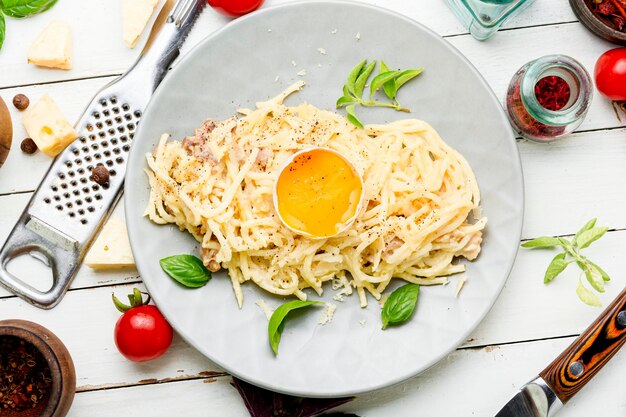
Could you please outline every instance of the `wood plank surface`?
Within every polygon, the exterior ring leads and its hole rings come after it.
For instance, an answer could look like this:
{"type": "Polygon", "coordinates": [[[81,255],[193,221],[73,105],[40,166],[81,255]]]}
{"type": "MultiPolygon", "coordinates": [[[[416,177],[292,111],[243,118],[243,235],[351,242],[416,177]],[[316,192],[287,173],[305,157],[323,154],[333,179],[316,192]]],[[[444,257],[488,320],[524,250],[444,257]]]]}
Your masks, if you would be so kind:
{"type": "MultiPolygon", "coordinates": [[[[431,369],[403,383],[362,396],[340,409],[364,417],[455,416],[492,417],[523,383],[531,379],[574,340],[602,311],[579,302],[574,291],[580,273],[573,265],[548,286],[543,284],[544,271],[555,252],[521,249],[507,284],[489,314],[462,346],[431,369]]],[[[229,385],[230,377],[176,335],[170,351],[160,359],[146,363],[130,363],[117,352],[111,333],[119,315],[111,303],[111,292],[123,296],[135,286],[143,288],[136,269],[101,272],[83,266],[62,304],[50,311],[38,310],[0,288],[0,319],[21,318],[35,321],[53,330],[67,345],[76,363],[78,391],[70,417],[107,417],[128,414],[153,417],[177,415],[195,416],[244,417],[248,415],[236,391],[229,385]]],[[[597,216],[599,224],[608,226],[612,231],[587,250],[589,257],[613,277],[601,298],[605,306],[625,287],[626,257],[622,256],[626,241],[626,121],[618,121],[609,103],[596,94],[588,116],[577,133],[562,141],[547,145],[518,140],[525,180],[526,201],[523,240],[543,235],[571,236],[587,219],[597,216]]],[[[71,122],[76,120],[97,90],[127,69],[138,56],[146,36],[131,51],[122,42],[120,0],[62,0],[47,13],[23,20],[7,19],[7,39],[0,55],[0,94],[8,104],[16,93],[26,93],[33,101],[45,93],[51,94],[71,122]],[[65,19],[74,27],[75,65],[71,71],[40,69],[26,63],[26,52],[33,39],[52,19],[65,19]]],[[[392,9],[420,22],[444,36],[474,64],[503,102],[510,77],[522,64],[543,55],[560,53],[573,56],[591,72],[598,55],[614,46],[590,34],[577,21],[567,1],[536,1],[527,11],[510,22],[505,29],[484,43],[473,39],[448,10],[445,1],[367,0],[364,2],[392,9]]],[[[4,240],[51,162],[44,154],[24,155],[18,147],[25,135],[19,112],[10,106],[14,123],[14,146],[5,165],[0,170],[0,242],[4,240]]],[[[564,417],[585,417],[596,414],[609,417],[626,417],[626,399],[623,382],[626,371],[626,352],[622,351],[558,414],[564,417]]],[[[183,49],[183,54],[213,31],[225,25],[230,20],[208,9],[193,29],[183,49]]],[[[34,282],[45,284],[45,270],[22,259],[13,266],[34,282]]],[[[293,0],[265,0],[265,7],[288,3],[293,0]]],[[[465,285],[473,285],[471,275],[465,285]]],[[[124,216],[119,206],[116,215],[124,216]]]]}
{"type": "MultiPolygon", "coordinates": [[[[100,0],[63,0],[47,12],[24,20],[6,19],[6,42],[0,54],[0,88],[46,82],[53,82],[121,73],[127,69],[137,57],[145,40],[146,34],[133,50],[127,48],[122,41],[121,16],[120,1],[100,0]],[[26,60],[27,49],[42,29],[53,19],[67,20],[72,26],[74,35],[74,67],[71,71],[55,70],[42,70],[28,64],[26,60]]],[[[414,2],[402,0],[370,1],[365,2],[394,10],[425,24],[440,34],[447,36],[468,33],[457,21],[443,1],[427,2],[414,2]]],[[[556,2],[548,1],[541,5],[534,5],[510,24],[508,28],[531,26],[575,21],[576,19],[566,2],[556,2]]],[[[184,47],[182,52],[187,52],[204,37],[227,23],[228,19],[208,9],[198,21],[184,47]]],[[[264,8],[287,3],[293,0],[266,0],[264,8]]]]}
{"type": "MultiPolygon", "coordinates": [[[[363,417],[420,416],[458,416],[491,417],[515,394],[520,386],[536,376],[537,370],[572,342],[573,338],[456,351],[444,361],[419,376],[392,387],[357,397],[355,401],[342,406],[338,410],[355,413],[363,417]]],[[[129,405],[140,400],[142,415],[156,417],[176,415],[215,417],[243,417],[248,415],[236,390],[230,386],[230,377],[219,377],[151,385],[143,385],[125,388],[78,393],[69,417],[100,417],[120,415],[128,411],[129,405]]],[[[626,404],[626,399],[623,395],[623,385],[602,383],[617,380],[626,372],[626,352],[620,352],[614,359],[613,366],[608,366],[599,373],[602,380],[594,380],[558,414],[563,417],[587,417],[595,414],[601,406],[603,416],[622,417],[626,404]]]]}

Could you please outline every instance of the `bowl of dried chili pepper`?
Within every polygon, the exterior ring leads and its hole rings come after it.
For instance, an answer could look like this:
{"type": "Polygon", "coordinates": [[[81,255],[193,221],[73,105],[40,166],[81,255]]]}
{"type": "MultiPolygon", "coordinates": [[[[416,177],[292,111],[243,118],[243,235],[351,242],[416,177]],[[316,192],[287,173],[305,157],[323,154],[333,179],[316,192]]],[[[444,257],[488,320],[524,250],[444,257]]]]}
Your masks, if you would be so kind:
{"type": "Polygon", "coordinates": [[[626,45],[626,0],[570,0],[570,4],[574,12],[582,24],[595,34],[609,41],[617,44],[626,45]]]}
{"type": "Polygon", "coordinates": [[[2,320],[0,324],[0,417],[64,417],[68,412],[74,397],[76,385],[75,367],[68,350],[58,337],[41,325],[26,320],[2,320]]]}

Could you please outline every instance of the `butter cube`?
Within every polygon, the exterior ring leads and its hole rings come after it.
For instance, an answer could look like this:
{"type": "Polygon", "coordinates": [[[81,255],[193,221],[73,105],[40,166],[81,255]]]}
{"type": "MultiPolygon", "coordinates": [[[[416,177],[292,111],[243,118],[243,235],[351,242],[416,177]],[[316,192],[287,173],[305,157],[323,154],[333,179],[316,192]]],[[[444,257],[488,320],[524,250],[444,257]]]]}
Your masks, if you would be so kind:
{"type": "Polygon", "coordinates": [[[98,237],[85,257],[85,264],[94,269],[112,269],[130,267],[134,267],[135,264],[131,249],[126,227],[124,221],[112,216],[103,227],[98,237]]]}
{"type": "Polygon", "coordinates": [[[23,123],[29,136],[34,140],[40,150],[49,156],[54,157],[58,154],[77,138],[77,133],[67,120],[51,97],[46,94],[40,98],[38,102],[28,108],[25,112],[23,118],[23,123]]]}
{"type": "Polygon", "coordinates": [[[46,67],[64,69],[71,69],[72,65],[72,34],[71,27],[65,22],[58,20],[53,21],[44,29],[31,46],[28,52],[28,62],[35,65],[46,67]]]}
{"type": "Polygon", "coordinates": [[[123,32],[124,41],[129,48],[133,48],[139,39],[158,4],[160,0],[122,0],[122,10],[123,32]]]}

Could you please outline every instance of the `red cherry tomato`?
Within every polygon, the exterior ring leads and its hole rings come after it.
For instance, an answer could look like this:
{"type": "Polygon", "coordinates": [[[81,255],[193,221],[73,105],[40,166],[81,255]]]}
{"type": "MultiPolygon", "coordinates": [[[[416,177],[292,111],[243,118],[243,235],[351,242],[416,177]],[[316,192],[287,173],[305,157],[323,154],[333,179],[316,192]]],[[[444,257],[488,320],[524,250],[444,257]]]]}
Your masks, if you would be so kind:
{"type": "Polygon", "coordinates": [[[259,8],[263,4],[264,0],[208,0],[209,4],[220,12],[228,16],[233,17],[238,17],[244,15],[253,11],[259,8]]]}
{"type": "Polygon", "coordinates": [[[154,359],[164,354],[171,344],[173,336],[173,329],[155,305],[143,305],[138,307],[134,307],[124,313],[118,320],[115,327],[114,334],[115,342],[118,349],[123,356],[132,361],[142,362],[154,359]]]}
{"type": "Polygon", "coordinates": [[[609,50],[602,55],[597,61],[595,67],[595,80],[598,91],[607,98],[614,101],[626,101],[626,47],[609,50]]]}

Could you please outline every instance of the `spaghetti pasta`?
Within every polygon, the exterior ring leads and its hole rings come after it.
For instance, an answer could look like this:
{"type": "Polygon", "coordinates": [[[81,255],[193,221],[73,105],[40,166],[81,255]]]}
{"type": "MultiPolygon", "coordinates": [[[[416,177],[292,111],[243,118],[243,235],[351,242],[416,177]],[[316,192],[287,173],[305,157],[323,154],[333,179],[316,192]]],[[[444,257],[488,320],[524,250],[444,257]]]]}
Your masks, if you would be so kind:
{"type": "Polygon", "coordinates": [[[473,172],[463,156],[446,144],[432,127],[423,121],[411,119],[357,129],[342,116],[305,104],[288,108],[282,101],[304,84],[297,84],[274,99],[261,103],[253,110],[241,110],[242,115],[219,122],[208,120],[191,136],[181,141],[168,141],[169,136],[164,134],[153,153],[147,155],[150,198],[145,214],[154,222],[160,224],[172,223],[192,234],[201,244],[201,255],[208,268],[214,271],[224,268],[228,271],[239,306],[243,303],[241,285],[249,281],[274,294],[293,295],[306,300],[308,288],[321,295],[325,284],[329,282],[344,295],[357,291],[361,306],[367,306],[367,293],[378,300],[393,278],[424,285],[447,283],[447,276],[464,271],[464,264],[453,262],[459,256],[473,261],[478,255],[487,218],[480,217],[480,194],[473,172]],[[364,180],[364,204],[351,228],[336,236],[324,239],[311,239],[294,233],[281,223],[273,207],[272,194],[277,175],[284,162],[297,151],[317,146],[333,149],[348,158],[364,180]]]}

